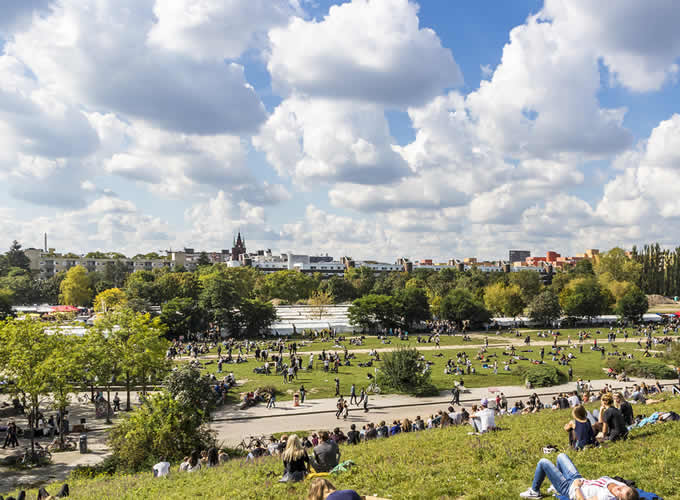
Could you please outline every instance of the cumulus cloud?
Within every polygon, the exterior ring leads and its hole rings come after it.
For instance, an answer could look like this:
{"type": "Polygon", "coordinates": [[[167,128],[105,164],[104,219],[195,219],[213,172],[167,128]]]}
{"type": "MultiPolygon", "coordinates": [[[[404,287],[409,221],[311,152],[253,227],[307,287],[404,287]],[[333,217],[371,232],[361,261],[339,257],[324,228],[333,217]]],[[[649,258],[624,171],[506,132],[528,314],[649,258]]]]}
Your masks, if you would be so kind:
{"type": "Polygon", "coordinates": [[[290,177],[302,185],[318,182],[350,182],[358,184],[390,184],[412,173],[400,155],[394,151],[393,142],[382,107],[373,104],[293,97],[280,104],[253,140],[254,145],[265,152],[268,160],[281,176],[290,177]]]}
{"type": "Polygon", "coordinates": [[[254,90],[247,82],[241,64],[214,61],[200,61],[147,44],[147,37],[154,24],[153,3],[149,0],[125,0],[110,2],[55,0],[48,15],[36,18],[28,30],[16,34],[5,46],[6,53],[20,60],[32,73],[41,86],[96,110],[113,111],[149,121],[168,130],[201,134],[253,132],[265,118],[264,108],[254,90]]]}
{"type": "Polygon", "coordinates": [[[292,15],[303,13],[296,1],[276,0],[254,0],[238,1],[208,0],[156,0],[153,10],[157,20],[149,33],[149,41],[152,45],[184,54],[195,59],[236,59],[250,47],[265,48],[267,31],[273,27],[285,24],[292,15]]]}
{"type": "Polygon", "coordinates": [[[652,0],[641,2],[634,0],[624,0],[616,3],[615,7],[605,2],[593,2],[586,0],[546,0],[542,15],[552,21],[557,31],[573,46],[580,46],[603,58],[604,63],[608,66],[616,82],[634,91],[647,91],[658,90],[666,81],[677,78],[678,68],[677,60],[680,56],[680,30],[676,29],[680,21],[680,12],[675,0],[652,0]]]}
{"type": "Polygon", "coordinates": [[[268,65],[275,87],[288,92],[292,91],[315,97],[349,99],[400,107],[413,104],[421,104],[438,94],[442,89],[455,86],[462,82],[462,75],[450,51],[444,48],[434,30],[419,27],[418,6],[407,0],[353,0],[352,2],[332,6],[322,21],[306,20],[296,17],[285,27],[271,29],[269,35],[271,46],[268,65]]]}

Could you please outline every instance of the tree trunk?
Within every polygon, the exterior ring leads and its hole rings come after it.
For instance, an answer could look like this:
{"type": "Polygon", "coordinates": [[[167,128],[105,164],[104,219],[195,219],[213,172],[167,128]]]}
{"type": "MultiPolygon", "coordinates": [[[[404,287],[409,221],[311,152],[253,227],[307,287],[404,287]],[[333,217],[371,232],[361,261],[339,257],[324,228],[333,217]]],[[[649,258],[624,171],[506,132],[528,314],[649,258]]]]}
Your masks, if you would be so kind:
{"type": "Polygon", "coordinates": [[[35,455],[35,428],[37,421],[37,409],[38,403],[37,398],[32,398],[33,407],[31,411],[32,417],[29,423],[30,430],[31,448],[31,460],[33,460],[35,455]]]}
{"type": "Polygon", "coordinates": [[[63,433],[64,427],[63,422],[64,416],[64,412],[62,407],[60,407],[58,416],[59,420],[59,430],[58,428],[59,433],[60,443],[60,449],[64,449],[64,431],[63,433]]]}
{"type": "Polygon", "coordinates": [[[106,418],[106,422],[107,424],[111,424],[112,422],[110,417],[111,413],[110,394],[110,386],[107,386],[107,399],[106,418]]]}
{"type": "Polygon", "coordinates": [[[130,375],[127,371],[125,375],[126,379],[126,411],[131,411],[131,407],[130,394],[131,390],[130,389],[130,375]]]}

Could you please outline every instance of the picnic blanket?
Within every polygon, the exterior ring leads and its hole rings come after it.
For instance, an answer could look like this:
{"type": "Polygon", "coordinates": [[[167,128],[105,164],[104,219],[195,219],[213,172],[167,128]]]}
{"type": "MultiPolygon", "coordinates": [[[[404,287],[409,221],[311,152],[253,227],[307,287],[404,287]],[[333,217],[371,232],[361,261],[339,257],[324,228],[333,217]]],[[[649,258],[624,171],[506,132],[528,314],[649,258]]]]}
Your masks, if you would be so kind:
{"type": "MultiPolygon", "coordinates": [[[[640,499],[647,500],[663,500],[663,498],[657,495],[652,493],[646,492],[640,489],[638,489],[638,494],[639,492],[640,499]]],[[[559,495],[555,496],[560,500],[568,500],[570,499],[566,496],[559,495]]]]}
{"type": "Polygon", "coordinates": [[[337,474],[342,472],[346,472],[351,467],[355,465],[357,465],[351,460],[347,460],[340,463],[334,468],[330,471],[330,474],[337,474]]]}

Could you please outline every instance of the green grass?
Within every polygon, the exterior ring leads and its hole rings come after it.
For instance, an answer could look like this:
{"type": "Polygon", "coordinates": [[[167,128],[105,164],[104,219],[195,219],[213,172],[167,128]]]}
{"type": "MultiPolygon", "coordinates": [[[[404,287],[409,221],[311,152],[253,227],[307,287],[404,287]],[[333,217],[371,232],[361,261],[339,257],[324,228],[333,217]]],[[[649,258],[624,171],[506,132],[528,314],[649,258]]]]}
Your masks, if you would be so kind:
{"type": "MultiPolygon", "coordinates": [[[[498,418],[496,423],[504,430],[481,436],[468,436],[469,426],[404,434],[351,447],[341,447],[342,459],[351,459],[358,465],[349,472],[330,478],[337,488],[352,488],[363,494],[373,494],[387,498],[447,499],[451,498],[480,499],[504,499],[515,498],[530,485],[536,462],[545,457],[554,461],[557,454],[543,455],[542,448],[548,444],[554,444],[569,454],[585,478],[594,478],[604,475],[617,475],[636,481],[639,487],[663,496],[667,500],[680,499],[680,457],[680,422],[656,424],[632,431],[630,440],[580,452],[567,451],[567,436],[561,428],[570,418],[570,411],[546,411],[533,415],[498,418]]],[[[224,466],[191,474],[179,474],[175,465],[168,480],[153,479],[150,473],[73,480],[69,481],[73,500],[126,499],[176,499],[193,498],[226,499],[302,499],[309,488],[309,482],[293,485],[276,483],[282,472],[281,460],[273,457],[262,460],[259,464],[247,464],[241,459],[234,460],[224,466]]],[[[655,409],[680,411],[680,399],[675,398],[654,406],[634,407],[636,413],[642,411],[648,415],[655,409]]],[[[59,485],[50,485],[49,491],[57,491],[59,485]]],[[[34,498],[36,493],[32,490],[27,497],[34,498]]]]}
{"type": "MultiPolygon", "coordinates": [[[[250,391],[262,386],[274,386],[278,392],[278,400],[290,400],[303,383],[310,399],[334,397],[335,393],[335,377],[341,380],[341,394],[348,394],[352,383],[356,384],[358,392],[368,384],[367,373],[374,374],[374,367],[380,367],[380,363],[374,363],[373,367],[368,368],[359,367],[357,362],[366,362],[369,358],[368,354],[356,353],[356,359],[351,360],[352,366],[341,366],[338,373],[324,372],[322,363],[315,357],[314,368],[311,372],[305,370],[298,372],[298,379],[291,384],[285,384],[281,375],[261,375],[253,373],[254,368],[263,365],[253,359],[241,364],[223,364],[223,375],[233,371],[237,380],[246,382],[237,388],[238,392],[250,391]]],[[[490,347],[488,354],[494,354],[499,364],[498,374],[494,376],[492,368],[482,369],[482,362],[475,359],[479,349],[463,349],[472,360],[477,373],[463,376],[466,387],[486,387],[516,385],[523,385],[524,381],[517,373],[517,368],[530,364],[527,360],[511,365],[511,372],[503,371],[503,361],[510,357],[502,355],[503,349],[490,347]]],[[[575,381],[578,377],[585,379],[598,379],[607,378],[604,370],[607,358],[602,359],[600,353],[591,351],[589,345],[584,345],[584,351],[581,355],[577,349],[573,349],[576,359],[571,362],[575,381]]],[[[431,367],[433,384],[440,390],[449,390],[461,376],[443,374],[448,358],[454,359],[460,350],[421,350],[426,360],[435,362],[431,367]],[[438,353],[444,356],[437,357],[438,353]]],[[[531,359],[539,359],[540,346],[517,347],[517,353],[531,359]],[[534,352],[521,352],[526,350],[534,352]]],[[[545,362],[555,365],[566,374],[568,368],[551,361],[550,347],[546,346],[545,362]]],[[[638,346],[630,341],[627,345],[619,342],[619,349],[629,352],[638,346]]],[[[206,373],[216,373],[218,366],[214,361],[206,366],[206,373]]],[[[303,354],[303,367],[307,367],[308,355],[303,354]]],[[[641,358],[641,351],[634,351],[636,358],[641,358]]],[[[392,343],[393,347],[401,345],[392,343]]],[[[287,353],[284,360],[288,360],[287,353]]]]}

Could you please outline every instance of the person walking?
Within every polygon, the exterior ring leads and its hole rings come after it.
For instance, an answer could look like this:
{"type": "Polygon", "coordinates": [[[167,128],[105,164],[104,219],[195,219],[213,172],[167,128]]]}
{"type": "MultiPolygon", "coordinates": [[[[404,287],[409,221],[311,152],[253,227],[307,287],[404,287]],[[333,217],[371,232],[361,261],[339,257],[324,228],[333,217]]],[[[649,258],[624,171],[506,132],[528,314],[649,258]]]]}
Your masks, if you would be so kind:
{"type": "Polygon", "coordinates": [[[341,395],[340,398],[337,402],[336,405],[337,412],[336,410],[336,419],[339,419],[344,409],[344,400],[341,395]]]}
{"type": "Polygon", "coordinates": [[[270,395],[269,400],[267,405],[267,409],[276,407],[275,406],[275,399],[276,399],[274,390],[273,389],[270,393],[270,395]]]}
{"type": "Polygon", "coordinates": [[[301,385],[299,390],[300,396],[300,402],[301,404],[304,403],[305,399],[306,391],[304,385],[301,385]]]}
{"type": "Polygon", "coordinates": [[[340,382],[339,378],[336,378],[334,379],[335,383],[335,396],[340,396],[340,382]]]}
{"type": "Polygon", "coordinates": [[[4,449],[8,446],[14,448],[19,446],[17,435],[18,432],[16,424],[14,421],[10,421],[7,428],[6,435],[5,444],[1,447],[4,449]]]}
{"type": "Polygon", "coordinates": [[[356,391],[356,387],[354,383],[351,385],[350,394],[350,399],[349,401],[351,405],[352,403],[358,406],[359,404],[357,401],[356,391]]]}
{"type": "Polygon", "coordinates": [[[450,404],[460,406],[460,391],[458,387],[454,385],[454,387],[451,392],[452,392],[452,400],[450,404]]]}
{"type": "Polygon", "coordinates": [[[364,400],[363,401],[363,405],[364,411],[365,413],[369,411],[368,408],[368,394],[365,394],[364,400]]]}
{"type": "Polygon", "coordinates": [[[365,388],[362,388],[360,394],[359,400],[357,404],[358,407],[362,402],[366,396],[366,392],[365,388]]]}

